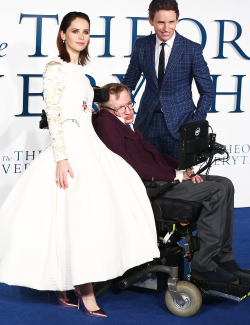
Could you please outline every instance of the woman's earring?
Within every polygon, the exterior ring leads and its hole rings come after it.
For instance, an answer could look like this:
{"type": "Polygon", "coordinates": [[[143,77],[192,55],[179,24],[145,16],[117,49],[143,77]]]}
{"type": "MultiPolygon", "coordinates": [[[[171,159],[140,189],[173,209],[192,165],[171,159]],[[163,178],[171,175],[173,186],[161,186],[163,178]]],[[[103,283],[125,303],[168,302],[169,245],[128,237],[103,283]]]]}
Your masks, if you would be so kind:
{"type": "Polygon", "coordinates": [[[63,43],[65,43],[65,40],[63,40],[63,43]]]}

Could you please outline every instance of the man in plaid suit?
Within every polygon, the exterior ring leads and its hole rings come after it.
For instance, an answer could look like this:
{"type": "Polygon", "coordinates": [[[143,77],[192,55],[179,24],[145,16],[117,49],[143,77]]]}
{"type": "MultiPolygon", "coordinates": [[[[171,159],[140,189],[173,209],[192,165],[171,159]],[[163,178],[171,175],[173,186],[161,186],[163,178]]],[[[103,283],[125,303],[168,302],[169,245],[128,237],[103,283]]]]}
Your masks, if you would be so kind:
{"type": "Polygon", "coordinates": [[[149,22],[154,27],[155,33],[146,37],[137,39],[134,46],[129,66],[122,82],[133,92],[143,72],[146,79],[146,87],[141,99],[135,123],[147,141],[153,145],[159,151],[170,155],[178,160],[178,142],[179,137],[178,130],[180,125],[196,121],[201,119],[205,119],[214,98],[214,91],[208,67],[202,54],[202,46],[180,35],[175,29],[178,22],[179,12],[176,0],[153,0],[149,7],[149,22]],[[197,106],[193,103],[191,87],[194,78],[200,97],[197,106]]]}

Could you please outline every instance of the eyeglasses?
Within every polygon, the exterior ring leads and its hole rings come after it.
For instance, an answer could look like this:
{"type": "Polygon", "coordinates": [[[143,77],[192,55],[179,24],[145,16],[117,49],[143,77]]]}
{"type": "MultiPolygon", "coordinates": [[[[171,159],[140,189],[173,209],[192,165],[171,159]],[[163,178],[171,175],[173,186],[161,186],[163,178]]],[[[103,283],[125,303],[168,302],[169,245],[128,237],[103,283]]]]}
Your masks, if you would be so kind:
{"type": "Polygon", "coordinates": [[[129,102],[127,105],[126,105],[122,107],[121,107],[118,109],[114,109],[110,107],[104,106],[106,108],[114,111],[120,114],[124,114],[126,110],[127,107],[130,110],[134,109],[136,102],[134,101],[129,102]]]}

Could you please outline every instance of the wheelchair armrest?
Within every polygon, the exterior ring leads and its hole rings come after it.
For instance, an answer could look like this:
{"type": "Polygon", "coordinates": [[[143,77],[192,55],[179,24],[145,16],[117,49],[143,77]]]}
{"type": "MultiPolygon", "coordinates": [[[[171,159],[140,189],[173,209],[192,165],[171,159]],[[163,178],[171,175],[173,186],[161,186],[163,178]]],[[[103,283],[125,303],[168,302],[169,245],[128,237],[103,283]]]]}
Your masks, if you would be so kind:
{"type": "Polygon", "coordinates": [[[161,186],[157,187],[146,187],[147,194],[149,198],[159,196],[163,194],[169,190],[169,189],[178,184],[179,184],[179,180],[175,180],[175,181],[168,183],[165,184],[161,186]]]}

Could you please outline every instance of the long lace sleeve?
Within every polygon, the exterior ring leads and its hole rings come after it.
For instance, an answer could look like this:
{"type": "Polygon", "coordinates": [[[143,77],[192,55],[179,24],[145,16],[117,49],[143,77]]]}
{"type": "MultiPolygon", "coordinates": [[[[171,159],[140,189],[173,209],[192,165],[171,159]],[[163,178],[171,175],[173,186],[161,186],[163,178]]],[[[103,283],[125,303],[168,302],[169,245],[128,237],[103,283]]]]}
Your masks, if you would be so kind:
{"type": "Polygon", "coordinates": [[[61,105],[61,99],[62,95],[65,85],[65,75],[62,64],[60,62],[52,61],[46,65],[43,76],[44,99],[46,107],[45,109],[47,117],[51,142],[54,152],[56,162],[63,160],[68,158],[64,142],[63,133],[60,115],[61,105]]]}

